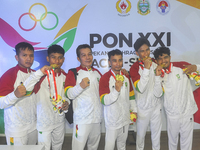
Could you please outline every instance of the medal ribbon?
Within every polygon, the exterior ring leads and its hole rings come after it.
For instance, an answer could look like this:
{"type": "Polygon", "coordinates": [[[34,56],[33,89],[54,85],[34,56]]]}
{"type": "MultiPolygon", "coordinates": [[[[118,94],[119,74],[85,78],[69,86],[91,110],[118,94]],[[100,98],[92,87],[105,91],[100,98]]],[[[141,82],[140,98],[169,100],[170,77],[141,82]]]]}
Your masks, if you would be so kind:
{"type": "MultiPolygon", "coordinates": [[[[114,74],[112,70],[111,69],[111,73],[115,80],[116,80],[116,76],[114,74]]],[[[123,74],[120,70],[120,75],[124,75],[123,74]]]]}
{"type": "Polygon", "coordinates": [[[165,73],[169,74],[170,72],[171,74],[171,62],[168,69],[162,69],[161,72],[162,72],[161,77],[164,77],[165,73]]]}
{"type": "Polygon", "coordinates": [[[52,70],[48,70],[46,71],[47,75],[47,78],[49,86],[49,91],[51,99],[53,99],[55,101],[58,99],[57,88],[56,82],[54,69],[50,69],[52,70]]]}
{"type": "MultiPolygon", "coordinates": [[[[144,68],[144,61],[143,60],[139,58],[138,63],[139,61],[139,67],[140,65],[143,71],[144,68]]],[[[152,61],[152,60],[151,59],[151,61],[152,61]]],[[[152,63],[151,64],[152,66],[152,63]]]]}

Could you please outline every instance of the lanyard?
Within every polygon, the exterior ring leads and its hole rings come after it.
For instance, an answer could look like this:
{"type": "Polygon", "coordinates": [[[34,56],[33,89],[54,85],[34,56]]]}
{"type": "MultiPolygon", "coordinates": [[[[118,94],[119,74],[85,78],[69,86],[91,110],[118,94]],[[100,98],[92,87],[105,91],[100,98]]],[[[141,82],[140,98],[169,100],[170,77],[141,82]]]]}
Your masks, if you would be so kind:
{"type": "Polygon", "coordinates": [[[120,70],[120,76],[119,74],[115,75],[111,69],[111,73],[115,80],[119,80],[123,82],[124,80],[123,74],[120,70]]]}
{"type": "Polygon", "coordinates": [[[58,99],[57,88],[56,82],[54,69],[50,69],[52,70],[46,70],[48,83],[50,96],[50,99],[54,99],[52,100],[55,101],[58,99]]]}

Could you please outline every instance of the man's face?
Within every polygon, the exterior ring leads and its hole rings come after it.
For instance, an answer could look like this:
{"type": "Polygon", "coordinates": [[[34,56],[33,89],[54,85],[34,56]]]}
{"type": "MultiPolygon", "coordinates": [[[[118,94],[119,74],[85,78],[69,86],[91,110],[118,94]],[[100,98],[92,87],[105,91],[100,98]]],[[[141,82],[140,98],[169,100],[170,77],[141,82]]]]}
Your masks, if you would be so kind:
{"type": "Polygon", "coordinates": [[[77,58],[79,62],[80,62],[82,67],[84,68],[87,67],[88,69],[91,68],[93,60],[93,58],[91,50],[88,48],[84,48],[80,49],[80,59],[78,56],[77,58]]]}
{"type": "Polygon", "coordinates": [[[50,65],[55,64],[59,67],[57,68],[60,69],[65,59],[63,55],[64,54],[56,53],[52,53],[48,56],[47,55],[47,60],[50,64],[50,65]]]}
{"type": "Polygon", "coordinates": [[[162,57],[160,54],[156,61],[157,64],[163,66],[164,69],[168,68],[170,64],[171,56],[170,56],[167,54],[162,54],[162,57]]]}
{"type": "Polygon", "coordinates": [[[142,61],[143,59],[150,56],[150,51],[149,46],[148,46],[145,44],[143,44],[138,50],[137,52],[136,50],[136,55],[139,56],[139,57],[142,61]]]}
{"type": "Polygon", "coordinates": [[[15,55],[16,60],[18,61],[18,65],[23,68],[30,68],[32,66],[34,59],[34,52],[31,50],[27,48],[23,49],[20,48],[19,54],[17,55],[15,55]]]}
{"type": "Polygon", "coordinates": [[[111,66],[112,71],[114,71],[115,73],[119,73],[119,72],[122,68],[123,66],[123,62],[122,55],[113,55],[115,56],[111,56],[109,61],[109,65],[111,66]]]}

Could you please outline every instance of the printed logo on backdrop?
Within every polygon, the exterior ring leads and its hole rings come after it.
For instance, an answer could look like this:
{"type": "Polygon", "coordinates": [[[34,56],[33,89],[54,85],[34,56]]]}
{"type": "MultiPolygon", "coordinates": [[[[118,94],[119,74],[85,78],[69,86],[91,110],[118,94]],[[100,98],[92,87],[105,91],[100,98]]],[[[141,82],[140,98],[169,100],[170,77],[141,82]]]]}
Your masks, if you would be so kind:
{"type": "MultiPolygon", "coordinates": [[[[104,47],[108,48],[112,48],[119,47],[119,48],[122,52],[124,57],[129,57],[129,59],[125,59],[128,61],[124,61],[124,65],[129,65],[127,66],[131,67],[133,63],[137,61],[137,57],[134,48],[133,50],[134,37],[137,36],[150,40],[150,47],[154,47],[154,48],[158,46],[167,46],[167,47],[171,46],[171,32],[159,32],[161,33],[153,32],[149,32],[145,33],[141,32],[138,32],[136,36],[132,33],[128,33],[128,35],[123,33],[117,33],[119,34],[111,33],[107,33],[104,35],[97,33],[91,33],[90,36],[90,45],[93,50],[93,58],[94,56],[93,66],[99,68],[105,68],[109,67],[108,62],[107,55],[109,50],[95,49],[95,46],[99,44],[103,44],[104,47]],[[106,58],[97,58],[100,56],[105,56],[106,58]],[[108,39],[112,39],[112,42],[108,42],[108,39]],[[127,49],[122,48],[126,45],[127,49]]],[[[151,53],[152,55],[152,50],[151,53]]]]}
{"type": "MultiPolygon", "coordinates": [[[[57,44],[62,41],[64,41],[62,47],[64,48],[65,52],[65,53],[69,50],[73,43],[75,38],[77,27],[79,20],[80,17],[84,9],[87,5],[85,5],[71,16],[65,23],[58,32],[55,36],[52,43],[48,43],[50,44],[40,47],[36,46],[41,43],[43,42],[34,42],[26,39],[17,31],[9,24],[4,20],[0,18],[1,29],[0,27],[0,35],[6,44],[13,48],[14,48],[16,44],[23,41],[32,44],[35,50],[34,56],[35,56],[34,60],[38,62],[39,64],[40,65],[35,68],[32,69],[38,69],[47,64],[48,64],[45,58],[46,58],[47,54],[47,48],[53,44],[57,44]]],[[[39,22],[40,22],[41,27],[45,30],[52,30],[56,28],[59,20],[57,15],[53,12],[48,12],[46,7],[44,4],[40,3],[36,3],[32,5],[31,6],[28,12],[26,12],[19,16],[18,23],[19,26],[22,30],[27,32],[33,30],[36,26],[38,21],[39,22]],[[37,11],[41,9],[41,7],[37,8],[38,4],[44,8],[44,13],[41,13],[39,17],[38,14],[31,13],[31,10],[36,7],[37,11]],[[48,15],[52,15],[56,18],[56,22],[53,22],[54,18],[51,19],[46,22],[49,22],[47,25],[51,27],[44,26],[44,22],[47,16],[48,15]],[[26,20],[28,15],[31,18],[27,18],[34,21],[34,25],[31,27],[26,27],[29,26],[29,21],[26,20]]],[[[41,11],[43,10],[39,11],[37,12],[43,12],[41,11]]]]}
{"type": "Polygon", "coordinates": [[[129,0],[118,0],[116,4],[116,8],[119,13],[118,15],[121,16],[128,16],[129,15],[128,11],[129,12],[131,8],[131,4],[129,0]]]}
{"type": "Polygon", "coordinates": [[[164,15],[168,13],[170,9],[170,4],[168,0],[158,0],[156,7],[157,7],[157,11],[162,15],[164,15]]]}
{"type": "Polygon", "coordinates": [[[38,21],[39,22],[40,22],[41,27],[46,30],[52,30],[56,28],[58,24],[58,19],[57,15],[53,12],[47,12],[47,9],[45,5],[41,3],[37,3],[33,4],[29,9],[29,12],[24,13],[19,17],[18,22],[20,28],[25,31],[30,31],[34,29],[36,26],[38,21]],[[45,27],[42,22],[47,16],[49,14],[53,15],[56,19],[56,21],[55,26],[54,26],[50,28],[45,27]],[[22,17],[26,16],[24,15],[29,15],[30,19],[32,19],[34,22],[34,24],[32,28],[27,29],[22,27],[21,22],[22,17]],[[38,5],[39,5],[43,7],[45,11],[39,18],[38,20],[35,15],[32,13],[31,12],[32,8],[37,5],[38,5]]]}
{"type": "Polygon", "coordinates": [[[137,5],[138,13],[142,15],[146,15],[150,13],[150,4],[148,0],[139,0],[137,5]]]}

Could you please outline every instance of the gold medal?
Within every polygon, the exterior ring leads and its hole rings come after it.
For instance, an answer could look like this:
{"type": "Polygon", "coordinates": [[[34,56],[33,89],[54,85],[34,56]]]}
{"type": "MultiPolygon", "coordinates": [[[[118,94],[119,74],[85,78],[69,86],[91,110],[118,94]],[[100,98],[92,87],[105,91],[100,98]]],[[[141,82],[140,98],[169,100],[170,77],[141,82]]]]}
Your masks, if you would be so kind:
{"type": "Polygon", "coordinates": [[[165,68],[165,64],[161,64],[162,69],[164,66],[165,68]]]}
{"type": "Polygon", "coordinates": [[[124,79],[123,75],[121,75],[117,74],[116,76],[116,80],[122,81],[123,83],[124,79]]]}
{"type": "Polygon", "coordinates": [[[58,68],[58,65],[56,64],[51,64],[51,65],[53,69],[58,68]]]}
{"type": "Polygon", "coordinates": [[[149,58],[151,57],[147,57],[147,56],[141,60],[144,61],[149,58]]]}

